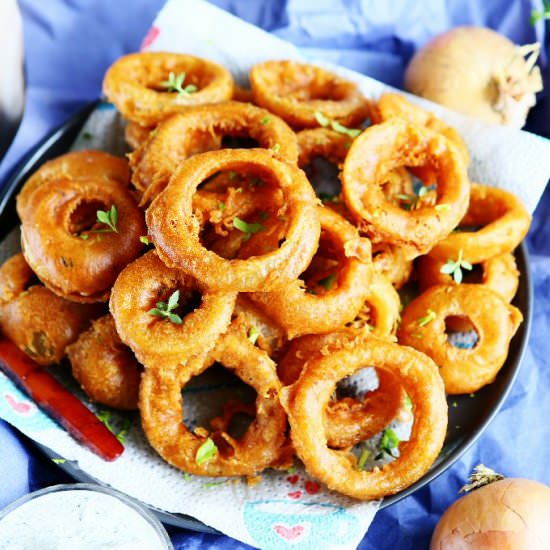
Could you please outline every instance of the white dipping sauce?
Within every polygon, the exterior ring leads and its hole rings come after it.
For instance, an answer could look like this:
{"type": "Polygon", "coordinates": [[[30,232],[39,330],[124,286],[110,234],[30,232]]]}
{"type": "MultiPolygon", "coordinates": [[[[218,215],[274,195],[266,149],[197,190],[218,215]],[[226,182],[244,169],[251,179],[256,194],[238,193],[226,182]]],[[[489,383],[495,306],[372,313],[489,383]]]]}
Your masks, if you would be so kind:
{"type": "Polygon", "coordinates": [[[138,511],[117,498],[101,492],[89,490],[62,490],[41,495],[24,503],[0,519],[0,550],[102,550],[106,549],[113,550],[165,550],[167,546],[153,525],[148,522],[138,511]]]}

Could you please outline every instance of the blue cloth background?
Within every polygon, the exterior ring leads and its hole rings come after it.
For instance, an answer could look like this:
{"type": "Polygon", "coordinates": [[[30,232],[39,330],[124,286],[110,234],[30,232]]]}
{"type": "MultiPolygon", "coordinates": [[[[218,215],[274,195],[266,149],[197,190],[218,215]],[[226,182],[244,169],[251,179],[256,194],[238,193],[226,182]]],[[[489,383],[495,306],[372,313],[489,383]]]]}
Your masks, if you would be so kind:
{"type": "MultiPolygon", "coordinates": [[[[400,86],[404,68],[412,53],[431,36],[459,24],[485,25],[499,30],[518,43],[533,42],[536,37],[546,45],[543,57],[546,88],[550,91],[550,71],[547,64],[550,44],[542,22],[534,29],[528,22],[533,5],[540,7],[536,0],[450,0],[378,2],[374,0],[271,0],[260,2],[244,0],[214,0],[215,4],[321,57],[332,60],[391,84],[400,86]]],[[[549,452],[550,426],[544,419],[550,418],[550,370],[548,348],[550,329],[550,225],[546,223],[550,210],[550,198],[548,188],[535,214],[528,239],[535,290],[534,322],[528,353],[511,394],[499,414],[482,437],[454,466],[424,489],[377,515],[360,549],[426,549],[435,524],[442,513],[454,500],[473,466],[481,462],[509,476],[528,477],[550,484],[549,452]]],[[[0,167],[0,183],[4,181],[21,157],[45,134],[100,94],[103,74],[111,62],[121,55],[136,49],[164,0],[48,0],[20,0],[26,45],[27,93],[25,118],[15,141],[0,167]]],[[[0,420],[0,507],[25,493],[50,484],[70,481],[56,466],[39,454],[25,438],[0,420]]],[[[176,548],[243,548],[247,546],[227,538],[172,530],[171,535],[176,548]]],[[[547,136],[550,132],[550,101],[544,92],[528,121],[528,129],[547,136]]]]}

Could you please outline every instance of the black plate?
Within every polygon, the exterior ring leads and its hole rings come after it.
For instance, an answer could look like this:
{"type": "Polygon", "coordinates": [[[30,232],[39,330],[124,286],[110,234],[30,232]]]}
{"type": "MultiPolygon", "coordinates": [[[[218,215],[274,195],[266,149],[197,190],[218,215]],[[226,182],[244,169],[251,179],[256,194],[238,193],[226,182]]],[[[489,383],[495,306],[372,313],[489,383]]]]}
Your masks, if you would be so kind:
{"type": "MultiPolygon", "coordinates": [[[[472,396],[449,396],[449,425],[446,440],[442,453],[430,471],[407,489],[383,500],[381,507],[384,508],[399,501],[430,482],[452,465],[479,437],[497,413],[508,395],[519,370],[526,349],[530,331],[533,296],[527,249],[523,243],[516,252],[516,260],[521,274],[519,288],[513,303],[524,314],[524,320],[511,343],[509,356],[495,381],[472,396]]],[[[23,183],[43,162],[67,152],[96,103],[95,102],[69,120],[39,143],[22,161],[0,191],[0,241],[18,223],[15,211],[15,195],[23,183]]],[[[149,506],[165,524],[201,532],[216,533],[218,532],[189,516],[163,512],[149,506]]],[[[68,462],[58,466],[80,482],[99,482],[68,462]]],[[[46,447],[39,445],[40,449],[51,458],[58,456],[46,447]]]]}

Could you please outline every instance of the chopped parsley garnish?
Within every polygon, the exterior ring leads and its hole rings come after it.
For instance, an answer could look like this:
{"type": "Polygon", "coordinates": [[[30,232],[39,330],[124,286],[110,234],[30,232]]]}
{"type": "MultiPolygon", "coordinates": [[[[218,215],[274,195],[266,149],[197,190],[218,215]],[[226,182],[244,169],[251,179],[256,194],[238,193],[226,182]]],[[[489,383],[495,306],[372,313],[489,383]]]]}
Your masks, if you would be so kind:
{"type": "Polygon", "coordinates": [[[221,212],[222,211],[224,210],[226,206],[224,202],[220,201],[218,203],[218,208],[221,212]]]}
{"type": "Polygon", "coordinates": [[[255,345],[260,334],[259,330],[254,326],[252,326],[248,331],[247,337],[250,342],[254,345],[255,345]]]}
{"type": "Polygon", "coordinates": [[[435,205],[435,209],[436,211],[445,212],[449,211],[451,207],[449,206],[451,205],[444,203],[439,204],[435,205]]]}
{"type": "Polygon", "coordinates": [[[418,319],[417,324],[418,322],[418,326],[422,327],[427,325],[433,321],[436,317],[436,313],[431,309],[428,309],[426,315],[418,319]]]}
{"type": "Polygon", "coordinates": [[[144,235],[146,236],[140,236],[139,239],[141,243],[146,245],[147,246],[151,244],[151,243],[148,238],[148,236],[144,235]]]}
{"type": "Polygon", "coordinates": [[[363,470],[366,463],[371,453],[368,450],[364,449],[361,454],[359,459],[357,463],[357,469],[359,470],[363,470]]]}
{"type": "Polygon", "coordinates": [[[272,119],[272,117],[268,116],[266,116],[260,121],[262,125],[265,125],[269,123],[272,119]]]}
{"type": "Polygon", "coordinates": [[[410,194],[399,194],[395,196],[405,204],[403,206],[405,210],[415,210],[420,208],[422,202],[425,198],[429,191],[435,190],[435,186],[426,186],[422,185],[414,195],[410,194]]]}
{"type": "Polygon", "coordinates": [[[249,180],[249,184],[253,187],[261,187],[264,185],[264,181],[259,177],[258,177],[254,176],[256,177],[251,177],[249,180]]]}
{"type": "Polygon", "coordinates": [[[62,458],[52,458],[52,461],[57,464],[62,464],[66,462],[66,459],[62,458]]]}
{"type": "Polygon", "coordinates": [[[229,171],[228,174],[229,179],[231,180],[235,180],[238,176],[237,172],[233,171],[229,171]]]}
{"type": "Polygon", "coordinates": [[[241,232],[245,233],[244,240],[248,240],[251,236],[251,235],[261,231],[265,228],[261,223],[248,223],[241,219],[236,216],[233,220],[233,226],[241,232]]]}
{"type": "Polygon", "coordinates": [[[168,92],[176,92],[182,96],[186,96],[197,91],[198,89],[196,85],[190,84],[182,88],[186,77],[186,72],[179,73],[177,76],[174,72],[170,72],[169,77],[167,81],[163,81],[160,85],[166,88],[168,92]]]}
{"type": "Polygon", "coordinates": [[[458,257],[456,261],[449,260],[441,267],[440,272],[444,274],[448,274],[453,276],[454,281],[458,284],[462,283],[463,277],[462,269],[472,270],[472,263],[463,260],[463,251],[464,250],[460,249],[458,257]]]}
{"type": "Polygon", "coordinates": [[[398,458],[393,452],[393,450],[398,448],[400,442],[399,438],[393,429],[388,428],[383,431],[382,437],[379,444],[379,454],[375,458],[377,460],[383,457],[384,453],[394,458],[398,458]]]}
{"type": "Polygon", "coordinates": [[[117,432],[116,428],[111,424],[112,414],[109,410],[99,410],[96,415],[99,420],[116,436],[120,443],[124,443],[131,423],[129,419],[124,419],[121,429],[117,432]]]}
{"type": "Polygon", "coordinates": [[[83,240],[87,240],[89,239],[89,235],[84,233],[79,235],[79,238],[83,240]]]}
{"type": "Polygon", "coordinates": [[[330,119],[324,115],[324,114],[319,111],[314,112],[314,117],[321,127],[328,127],[330,124],[330,119]]]}
{"type": "Polygon", "coordinates": [[[93,136],[90,132],[86,131],[82,133],[82,138],[87,140],[91,140],[93,136]]]}
{"type": "Polygon", "coordinates": [[[318,281],[318,284],[326,289],[327,291],[331,289],[334,284],[336,280],[336,274],[330,274],[330,275],[318,281]]]}
{"type": "Polygon", "coordinates": [[[342,125],[338,121],[332,120],[319,111],[317,111],[313,114],[316,120],[320,126],[325,128],[329,127],[336,132],[341,133],[350,137],[355,138],[361,134],[361,129],[352,129],[342,125]]]}
{"type": "Polygon", "coordinates": [[[117,224],[118,218],[118,214],[116,206],[112,205],[109,211],[98,210],[96,213],[98,223],[106,225],[107,229],[94,230],[94,232],[113,232],[118,233],[117,224]]]}
{"type": "Polygon", "coordinates": [[[148,312],[150,315],[168,319],[171,322],[175,324],[182,324],[182,320],[180,316],[172,312],[179,306],[179,290],[175,290],[169,298],[168,302],[157,302],[156,305],[157,307],[150,310],[148,312]]]}
{"type": "Polygon", "coordinates": [[[213,440],[209,437],[198,449],[196,454],[195,461],[199,466],[215,457],[218,453],[218,449],[216,445],[213,440]]]}
{"type": "Polygon", "coordinates": [[[280,147],[281,147],[279,143],[275,143],[271,148],[271,151],[275,153],[278,153],[280,151],[280,147]]]}
{"type": "Polygon", "coordinates": [[[406,394],[405,399],[405,403],[404,403],[407,410],[412,410],[413,405],[411,400],[408,394],[407,396],[406,394]]]}

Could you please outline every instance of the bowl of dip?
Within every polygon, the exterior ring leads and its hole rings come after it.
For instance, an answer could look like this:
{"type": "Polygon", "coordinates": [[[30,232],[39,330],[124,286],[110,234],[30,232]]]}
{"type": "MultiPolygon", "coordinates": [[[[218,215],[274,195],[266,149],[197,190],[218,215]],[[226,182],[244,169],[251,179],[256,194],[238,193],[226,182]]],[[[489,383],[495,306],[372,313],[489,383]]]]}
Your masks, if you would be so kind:
{"type": "Polygon", "coordinates": [[[0,511],[0,550],[14,549],[66,550],[78,548],[80,550],[98,550],[108,548],[112,550],[174,550],[166,530],[153,514],[129,497],[110,488],[93,484],[81,483],[52,486],[26,495],[15,501],[0,511]]]}

